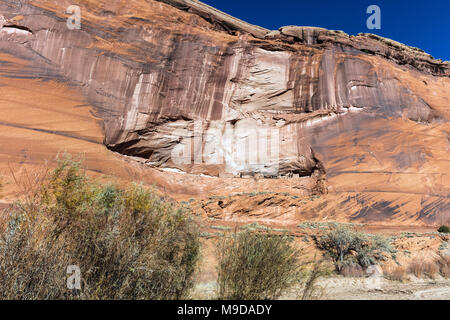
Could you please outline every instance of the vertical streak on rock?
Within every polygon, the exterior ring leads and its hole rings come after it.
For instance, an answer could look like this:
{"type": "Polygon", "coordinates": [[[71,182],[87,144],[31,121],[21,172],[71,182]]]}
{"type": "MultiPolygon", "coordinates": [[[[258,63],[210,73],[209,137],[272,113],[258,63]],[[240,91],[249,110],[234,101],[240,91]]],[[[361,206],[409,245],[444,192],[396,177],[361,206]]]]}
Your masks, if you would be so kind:
{"type": "Polygon", "coordinates": [[[335,56],[333,51],[328,49],[324,52],[320,66],[320,71],[319,90],[322,94],[323,98],[321,102],[320,109],[336,109],[337,105],[336,101],[335,84],[335,56]]]}

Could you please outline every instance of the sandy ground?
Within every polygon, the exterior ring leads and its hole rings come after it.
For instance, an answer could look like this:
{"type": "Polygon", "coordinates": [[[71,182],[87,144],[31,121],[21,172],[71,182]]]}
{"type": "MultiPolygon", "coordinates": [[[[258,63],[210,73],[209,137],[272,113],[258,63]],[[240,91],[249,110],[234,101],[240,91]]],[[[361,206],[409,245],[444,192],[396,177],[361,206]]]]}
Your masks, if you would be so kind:
{"type": "Polygon", "coordinates": [[[384,279],[380,279],[379,285],[375,284],[370,278],[348,278],[338,277],[334,278],[323,279],[320,283],[325,289],[324,299],[335,300],[425,300],[446,300],[450,299],[450,279],[428,280],[416,279],[403,283],[384,279]]]}
{"type": "MultiPolygon", "coordinates": [[[[409,273],[403,282],[386,279],[383,275],[384,271],[380,269],[381,275],[374,277],[347,277],[331,274],[320,279],[317,284],[323,293],[321,299],[328,300],[450,300],[450,280],[437,275],[435,279],[425,278],[417,278],[409,273]]],[[[428,227],[414,227],[406,228],[399,226],[386,227],[375,225],[366,225],[359,228],[366,232],[381,234],[385,236],[395,236],[393,243],[397,251],[396,254],[397,264],[391,258],[383,263],[384,267],[395,267],[400,266],[407,268],[410,263],[416,261],[432,261],[438,257],[438,253],[445,256],[450,256],[450,248],[448,240],[444,240],[441,236],[431,233],[433,229],[428,227]]],[[[214,299],[216,295],[217,263],[215,251],[215,245],[223,236],[217,236],[225,232],[222,227],[231,227],[238,228],[238,226],[227,225],[220,221],[208,222],[211,224],[203,230],[213,238],[202,238],[202,257],[192,298],[197,299],[214,299]]],[[[312,261],[320,256],[314,245],[311,241],[303,242],[304,235],[316,233],[317,229],[310,230],[297,228],[297,230],[290,229],[290,234],[294,236],[299,246],[303,248],[303,258],[307,261],[312,261]]],[[[294,300],[299,298],[301,292],[301,288],[294,288],[281,297],[283,299],[294,300]]],[[[328,269],[332,269],[331,263],[328,269]]]]}
{"type": "MultiPolygon", "coordinates": [[[[409,281],[402,283],[400,282],[387,280],[383,278],[377,283],[370,278],[345,278],[341,276],[334,276],[321,279],[318,283],[323,293],[321,300],[450,300],[450,279],[441,279],[431,280],[419,279],[412,277],[409,281]]],[[[194,290],[193,299],[214,299],[216,282],[211,281],[197,284],[194,290]]],[[[294,289],[280,297],[284,300],[298,300],[300,289],[294,289]]]]}

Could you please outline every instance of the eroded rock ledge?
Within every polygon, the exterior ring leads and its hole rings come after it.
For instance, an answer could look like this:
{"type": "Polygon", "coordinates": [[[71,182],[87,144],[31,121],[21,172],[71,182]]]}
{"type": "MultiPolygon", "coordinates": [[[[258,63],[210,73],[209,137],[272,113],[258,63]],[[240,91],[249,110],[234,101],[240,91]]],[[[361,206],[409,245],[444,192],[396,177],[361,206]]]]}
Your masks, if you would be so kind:
{"type": "Polygon", "coordinates": [[[341,31],[328,30],[323,28],[287,26],[288,27],[282,27],[278,30],[265,35],[265,38],[272,39],[280,39],[291,42],[298,42],[320,46],[335,46],[340,47],[344,50],[349,50],[354,49],[368,54],[380,56],[401,65],[406,65],[414,68],[422,72],[425,72],[437,76],[443,76],[450,77],[450,62],[435,59],[421,49],[405,45],[393,40],[381,37],[375,34],[361,33],[355,36],[349,35],[341,31]]]}
{"type": "Polygon", "coordinates": [[[247,33],[259,39],[274,39],[290,43],[300,43],[322,47],[331,45],[339,47],[345,50],[353,49],[370,54],[377,55],[395,62],[401,65],[408,65],[420,71],[429,73],[433,75],[450,77],[450,62],[435,59],[430,55],[420,49],[405,45],[393,40],[367,33],[361,33],[355,36],[349,35],[342,31],[332,30],[316,27],[288,26],[280,27],[279,30],[273,31],[250,24],[222,12],[199,1],[193,0],[157,0],[171,5],[182,10],[198,15],[207,21],[213,24],[216,29],[224,31],[234,35],[241,33],[247,33]]]}

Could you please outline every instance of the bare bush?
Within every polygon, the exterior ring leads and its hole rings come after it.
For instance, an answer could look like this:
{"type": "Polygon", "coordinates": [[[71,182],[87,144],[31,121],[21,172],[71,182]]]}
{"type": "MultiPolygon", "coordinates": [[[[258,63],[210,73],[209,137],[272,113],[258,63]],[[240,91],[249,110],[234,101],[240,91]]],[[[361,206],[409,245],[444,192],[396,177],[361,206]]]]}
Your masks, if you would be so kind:
{"type": "Polygon", "coordinates": [[[249,231],[244,231],[233,235],[218,243],[217,249],[218,259],[218,299],[249,300],[276,299],[287,289],[298,283],[301,277],[301,269],[299,263],[300,251],[292,243],[290,237],[249,231]]]}
{"type": "Polygon", "coordinates": [[[345,266],[351,266],[358,265],[363,268],[376,264],[377,262],[385,259],[384,253],[389,252],[394,252],[388,239],[380,236],[373,236],[359,232],[357,232],[347,227],[337,225],[320,237],[314,237],[314,239],[318,248],[326,252],[331,258],[335,266],[337,272],[340,273],[345,266]]]}
{"type": "Polygon", "coordinates": [[[36,178],[39,183],[37,188],[31,181],[22,201],[16,203],[9,215],[0,220],[0,299],[176,299],[185,297],[192,284],[192,279],[199,252],[199,240],[196,226],[190,217],[181,209],[157,196],[151,191],[135,184],[123,190],[114,185],[102,185],[87,178],[79,162],[66,158],[59,161],[57,168],[36,178]],[[81,270],[82,290],[69,290],[66,285],[68,265],[77,265],[81,270]]]}

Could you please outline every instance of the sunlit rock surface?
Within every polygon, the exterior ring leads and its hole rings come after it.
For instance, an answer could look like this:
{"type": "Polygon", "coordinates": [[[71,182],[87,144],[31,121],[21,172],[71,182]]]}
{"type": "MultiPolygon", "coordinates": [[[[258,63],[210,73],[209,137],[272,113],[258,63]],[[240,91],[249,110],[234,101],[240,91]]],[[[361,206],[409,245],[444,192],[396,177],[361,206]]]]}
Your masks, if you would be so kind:
{"type": "MultiPolygon", "coordinates": [[[[93,110],[78,118],[76,109],[64,109],[56,104],[46,117],[36,114],[30,135],[44,132],[95,144],[115,165],[99,166],[105,159],[92,151],[87,160],[98,171],[131,179],[139,176],[149,183],[156,183],[174,196],[188,194],[203,197],[210,195],[226,195],[236,191],[284,191],[302,196],[321,195],[310,203],[294,203],[295,214],[280,210],[275,201],[261,217],[282,220],[300,220],[306,215],[321,218],[397,221],[403,223],[436,223],[450,219],[449,134],[450,63],[436,60],[421,50],[370,34],[352,35],[320,28],[287,26],[273,31],[250,25],[196,1],[181,0],[147,1],[106,1],[101,0],[57,1],[36,0],[30,1],[0,0],[0,72],[2,79],[0,103],[3,109],[0,125],[8,128],[31,127],[26,121],[35,98],[17,101],[18,86],[42,85],[41,99],[55,102],[55,91],[62,101],[77,101],[93,110]],[[81,8],[81,30],[70,30],[66,23],[66,7],[76,4],[81,8]],[[129,167],[128,161],[135,161],[140,173],[127,174],[114,172],[113,166],[129,167]],[[130,157],[124,165],[112,151],[130,157]],[[68,126],[63,114],[68,112],[75,117],[68,126]]],[[[69,140],[56,147],[44,148],[37,142],[17,149],[3,148],[4,158],[19,157],[20,153],[33,153],[41,160],[54,151],[83,152],[69,140]]],[[[1,143],[6,144],[12,138],[5,134],[1,143]]],[[[232,215],[237,219],[245,219],[244,215],[232,215]]]]}

